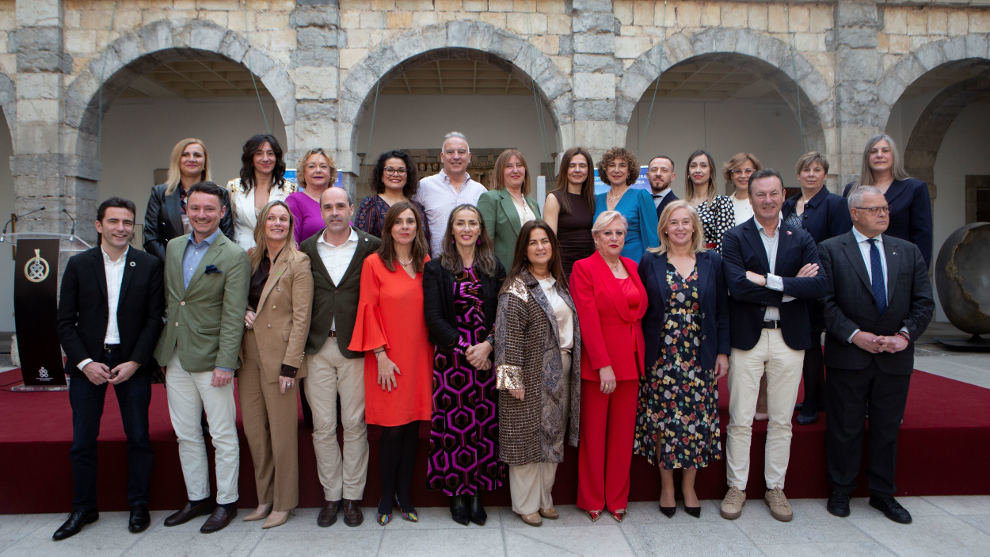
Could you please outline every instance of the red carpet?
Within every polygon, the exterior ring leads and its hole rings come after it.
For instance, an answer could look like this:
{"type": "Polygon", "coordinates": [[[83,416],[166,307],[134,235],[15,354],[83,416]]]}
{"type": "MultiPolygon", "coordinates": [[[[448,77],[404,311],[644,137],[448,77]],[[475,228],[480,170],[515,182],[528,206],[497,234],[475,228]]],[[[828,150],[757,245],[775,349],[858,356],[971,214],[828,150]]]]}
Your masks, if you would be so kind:
{"type": "MultiPolygon", "coordinates": [[[[901,495],[990,494],[990,479],[985,470],[990,457],[990,390],[916,371],[913,377],[900,439],[897,484],[901,495]]],[[[71,442],[71,412],[67,393],[14,393],[8,389],[20,379],[19,371],[0,373],[0,513],[64,512],[71,509],[72,487],[69,453],[71,442]]],[[[156,456],[152,482],[152,507],[156,509],[178,508],[186,499],[174,435],[169,421],[164,385],[154,385],[151,409],[151,436],[156,456]]],[[[825,470],[824,420],[809,426],[795,426],[786,489],[791,498],[822,498],[828,495],[825,470]]],[[[115,397],[108,392],[99,445],[101,510],[126,510],[126,462],[125,441],[115,397]]],[[[317,478],[310,429],[300,427],[300,504],[304,507],[319,506],[323,494],[317,478]]],[[[658,480],[656,471],[641,457],[633,460],[631,499],[648,500],[658,497],[658,480]]],[[[428,429],[424,423],[412,500],[419,506],[445,506],[444,495],[424,489],[428,429]]],[[[559,470],[554,495],[558,504],[574,503],[577,480],[577,451],[570,448],[559,470]]],[[[723,461],[699,472],[697,490],[701,499],[721,498],[726,487],[723,461]]],[[[755,425],[749,496],[762,497],[763,447],[767,422],[755,425]]],[[[240,479],[241,507],[256,505],[250,454],[242,436],[240,479]]],[[[375,505],[378,497],[377,431],[371,430],[371,458],[364,505],[375,505]]],[[[504,506],[509,502],[507,485],[487,499],[487,503],[504,506]]],[[[721,407],[723,431],[728,419],[727,388],[721,384],[721,407]]]]}

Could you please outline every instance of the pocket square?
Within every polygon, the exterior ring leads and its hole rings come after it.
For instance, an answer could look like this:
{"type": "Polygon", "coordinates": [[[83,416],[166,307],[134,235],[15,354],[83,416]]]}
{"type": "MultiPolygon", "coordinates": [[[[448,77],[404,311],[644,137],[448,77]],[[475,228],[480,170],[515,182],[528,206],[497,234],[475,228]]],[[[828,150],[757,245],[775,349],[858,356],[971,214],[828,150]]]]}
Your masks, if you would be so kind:
{"type": "Polygon", "coordinates": [[[208,265],[205,269],[205,273],[203,274],[209,275],[214,273],[219,274],[223,272],[214,265],[208,265]]]}

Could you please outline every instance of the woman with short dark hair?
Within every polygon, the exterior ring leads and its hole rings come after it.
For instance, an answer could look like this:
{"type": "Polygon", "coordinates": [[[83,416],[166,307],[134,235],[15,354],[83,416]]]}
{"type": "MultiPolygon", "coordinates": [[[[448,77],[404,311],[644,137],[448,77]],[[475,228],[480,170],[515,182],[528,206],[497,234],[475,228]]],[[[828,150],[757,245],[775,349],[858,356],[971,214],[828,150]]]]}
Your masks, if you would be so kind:
{"type": "Polygon", "coordinates": [[[412,200],[418,189],[418,179],[415,165],[408,154],[398,149],[382,153],[377,160],[371,179],[371,185],[376,193],[361,200],[353,219],[355,227],[375,236],[381,238],[386,214],[389,208],[399,202],[408,202],[413,204],[419,212],[424,224],[424,236],[429,244],[431,238],[424,208],[418,201],[412,200]]]}

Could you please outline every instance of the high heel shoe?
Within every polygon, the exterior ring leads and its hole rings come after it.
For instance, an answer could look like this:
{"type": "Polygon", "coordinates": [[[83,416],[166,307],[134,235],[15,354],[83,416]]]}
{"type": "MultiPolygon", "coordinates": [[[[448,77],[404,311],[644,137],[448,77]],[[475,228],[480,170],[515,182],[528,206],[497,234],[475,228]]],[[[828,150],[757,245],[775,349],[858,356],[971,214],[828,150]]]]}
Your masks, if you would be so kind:
{"type": "Polygon", "coordinates": [[[602,510],[588,510],[587,513],[592,523],[597,522],[600,518],[602,514],[602,510]]]}
{"type": "Polygon", "coordinates": [[[476,494],[471,496],[470,497],[470,520],[479,526],[483,526],[487,519],[487,513],[484,508],[481,501],[481,494],[476,494]]]}
{"type": "Polygon", "coordinates": [[[450,498],[450,510],[452,519],[457,523],[466,526],[470,524],[470,516],[464,502],[464,496],[460,495],[456,495],[451,497],[450,498]]]}
{"type": "Polygon", "coordinates": [[[676,510],[676,506],[666,507],[662,505],[659,505],[659,509],[662,514],[671,519],[675,514],[676,510]]]}
{"type": "Polygon", "coordinates": [[[622,523],[627,513],[626,509],[621,509],[616,511],[609,511],[613,519],[617,522],[622,523]]]}
{"type": "Polygon", "coordinates": [[[384,513],[378,512],[377,515],[376,520],[379,525],[384,527],[389,523],[391,519],[392,513],[384,513]]]}
{"type": "Polygon", "coordinates": [[[272,511],[262,526],[262,529],[271,529],[282,525],[286,523],[289,517],[290,513],[286,511],[272,511]]]}
{"type": "Polygon", "coordinates": [[[685,505],[684,508],[685,512],[689,515],[696,518],[700,518],[701,512],[701,506],[691,507],[685,505]]]}
{"type": "Polygon", "coordinates": [[[410,510],[405,510],[399,501],[396,493],[394,500],[397,507],[399,507],[399,513],[401,517],[405,520],[409,522],[418,523],[418,514],[415,509],[416,508],[410,506],[410,510]]]}
{"type": "Polygon", "coordinates": [[[255,511],[252,512],[245,516],[242,520],[246,522],[251,521],[255,521],[263,519],[267,517],[272,510],[273,506],[272,504],[262,504],[257,507],[255,511]]]}

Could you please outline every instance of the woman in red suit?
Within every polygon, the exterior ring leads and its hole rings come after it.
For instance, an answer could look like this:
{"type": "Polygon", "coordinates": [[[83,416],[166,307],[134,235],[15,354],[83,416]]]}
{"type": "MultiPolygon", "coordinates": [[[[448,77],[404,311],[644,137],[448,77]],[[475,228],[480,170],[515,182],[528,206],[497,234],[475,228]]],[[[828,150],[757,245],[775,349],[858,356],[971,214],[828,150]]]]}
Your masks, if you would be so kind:
{"type": "Polygon", "coordinates": [[[626,219],[617,211],[605,211],[598,216],[591,230],[597,251],[589,257],[575,262],[570,280],[570,287],[582,330],[581,379],[581,415],[579,453],[579,478],[577,506],[586,511],[594,523],[606,508],[618,523],[624,519],[627,506],[639,378],[644,372],[645,345],[641,322],[648,305],[647,294],[637,272],[637,263],[621,255],[626,233],[626,219]]]}

